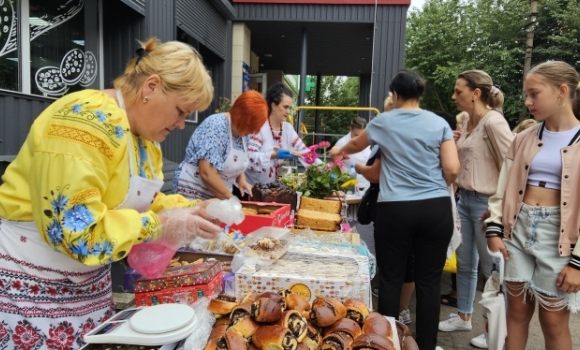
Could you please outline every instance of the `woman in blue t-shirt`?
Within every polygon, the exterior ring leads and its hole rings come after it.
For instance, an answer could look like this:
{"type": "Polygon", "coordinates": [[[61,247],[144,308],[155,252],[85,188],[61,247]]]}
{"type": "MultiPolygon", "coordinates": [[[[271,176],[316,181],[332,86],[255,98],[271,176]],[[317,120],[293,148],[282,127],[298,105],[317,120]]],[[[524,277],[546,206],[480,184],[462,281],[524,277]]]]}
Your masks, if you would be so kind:
{"type": "Polygon", "coordinates": [[[349,154],[357,152],[370,145],[378,145],[381,152],[380,189],[374,233],[380,282],[378,311],[386,316],[398,317],[400,293],[405,274],[405,263],[409,254],[414,254],[417,307],[417,342],[420,349],[431,350],[436,349],[440,306],[439,292],[442,270],[445,263],[447,248],[454,229],[451,203],[447,186],[455,180],[459,172],[460,166],[452,131],[448,123],[438,115],[420,108],[419,100],[425,89],[425,81],[414,71],[403,70],[394,77],[390,85],[395,109],[375,117],[368,125],[366,131],[341,148],[333,148],[330,155],[339,159],[343,152],[349,154]]]}

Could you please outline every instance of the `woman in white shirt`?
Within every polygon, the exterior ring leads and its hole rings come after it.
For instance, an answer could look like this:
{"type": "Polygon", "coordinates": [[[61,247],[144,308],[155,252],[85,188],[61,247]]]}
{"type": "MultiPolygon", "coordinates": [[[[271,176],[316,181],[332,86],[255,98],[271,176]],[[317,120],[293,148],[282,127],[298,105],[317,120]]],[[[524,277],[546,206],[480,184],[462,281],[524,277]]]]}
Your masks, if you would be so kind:
{"type": "MultiPolygon", "coordinates": [[[[341,147],[347,144],[351,139],[356,137],[362,133],[365,129],[367,124],[366,120],[362,118],[357,116],[352,120],[349,133],[344,136],[336,142],[335,146],[341,147]]],[[[344,159],[343,171],[348,172],[351,166],[357,163],[366,163],[371,153],[370,147],[367,147],[360,152],[349,155],[349,159],[344,159]]],[[[362,175],[358,173],[357,178],[357,189],[362,190],[367,189],[370,184],[368,180],[362,175]]]]}
{"type": "Polygon", "coordinates": [[[277,83],[270,87],[266,94],[269,115],[267,121],[262,127],[258,133],[251,136],[248,149],[250,163],[246,171],[246,177],[248,182],[252,185],[258,183],[265,184],[275,182],[279,177],[279,170],[284,161],[295,157],[304,152],[307,148],[291,124],[286,121],[291,109],[293,93],[281,83],[277,83]]]}

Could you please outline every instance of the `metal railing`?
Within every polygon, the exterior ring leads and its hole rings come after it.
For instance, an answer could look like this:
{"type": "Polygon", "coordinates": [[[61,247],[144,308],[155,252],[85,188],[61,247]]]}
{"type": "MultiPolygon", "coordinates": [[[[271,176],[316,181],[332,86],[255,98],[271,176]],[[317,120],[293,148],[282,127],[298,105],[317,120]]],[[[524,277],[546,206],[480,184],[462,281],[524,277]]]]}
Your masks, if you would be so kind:
{"type": "Polygon", "coordinates": [[[314,138],[317,136],[343,136],[345,135],[337,134],[317,133],[303,132],[300,126],[302,122],[300,115],[300,110],[318,110],[327,111],[331,110],[348,111],[363,111],[374,112],[376,116],[381,113],[380,110],[374,107],[351,107],[329,106],[297,106],[295,110],[295,115],[298,116],[297,120],[298,129],[298,133],[300,137],[308,136],[312,136],[314,138]]]}

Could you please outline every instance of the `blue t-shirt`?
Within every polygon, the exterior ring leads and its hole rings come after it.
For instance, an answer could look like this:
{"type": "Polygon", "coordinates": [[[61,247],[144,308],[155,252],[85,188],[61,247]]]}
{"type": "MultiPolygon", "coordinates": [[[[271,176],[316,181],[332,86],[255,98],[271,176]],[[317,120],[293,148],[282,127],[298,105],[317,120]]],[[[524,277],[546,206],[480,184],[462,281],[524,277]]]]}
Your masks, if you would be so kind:
{"type": "Polygon", "coordinates": [[[376,116],[369,124],[366,130],[369,141],[372,145],[376,144],[380,147],[381,157],[380,192],[378,202],[408,201],[429,199],[450,196],[443,176],[440,155],[440,147],[442,142],[453,138],[453,133],[448,123],[441,117],[431,112],[423,110],[408,110],[396,109],[376,116]]]}
{"type": "MultiPolygon", "coordinates": [[[[177,188],[178,182],[183,166],[184,162],[197,166],[201,159],[208,161],[218,172],[224,170],[224,164],[229,154],[230,148],[231,131],[229,122],[225,115],[221,113],[209,116],[197,127],[190,139],[186,149],[185,160],[177,167],[173,180],[173,192],[175,193],[177,188]]],[[[249,143],[249,136],[242,137],[233,137],[233,148],[239,150],[244,150],[244,141],[246,145],[249,143]]]]}

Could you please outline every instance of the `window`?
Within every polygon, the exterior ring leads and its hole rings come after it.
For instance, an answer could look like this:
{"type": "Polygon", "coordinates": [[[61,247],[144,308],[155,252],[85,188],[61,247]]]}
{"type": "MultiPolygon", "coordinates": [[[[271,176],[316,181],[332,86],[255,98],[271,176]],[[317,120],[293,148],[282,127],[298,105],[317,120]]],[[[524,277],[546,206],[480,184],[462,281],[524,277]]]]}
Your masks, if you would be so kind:
{"type": "Polygon", "coordinates": [[[18,40],[18,27],[17,16],[19,5],[19,1],[15,0],[3,0],[0,5],[0,88],[19,91],[19,85],[18,40]]]}
{"type": "Polygon", "coordinates": [[[29,6],[30,49],[31,93],[51,96],[61,96],[67,93],[82,90],[95,84],[97,79],[97,68],[96,47],[89,48],[87,36],[97,34],[97,23],[94,14],[99,12],[87,11],[87,7],[91,6],[92,1],[76,0],[30,0],[29,6]],[[93,16],[86,16],[90,12],[93,16]]]}

